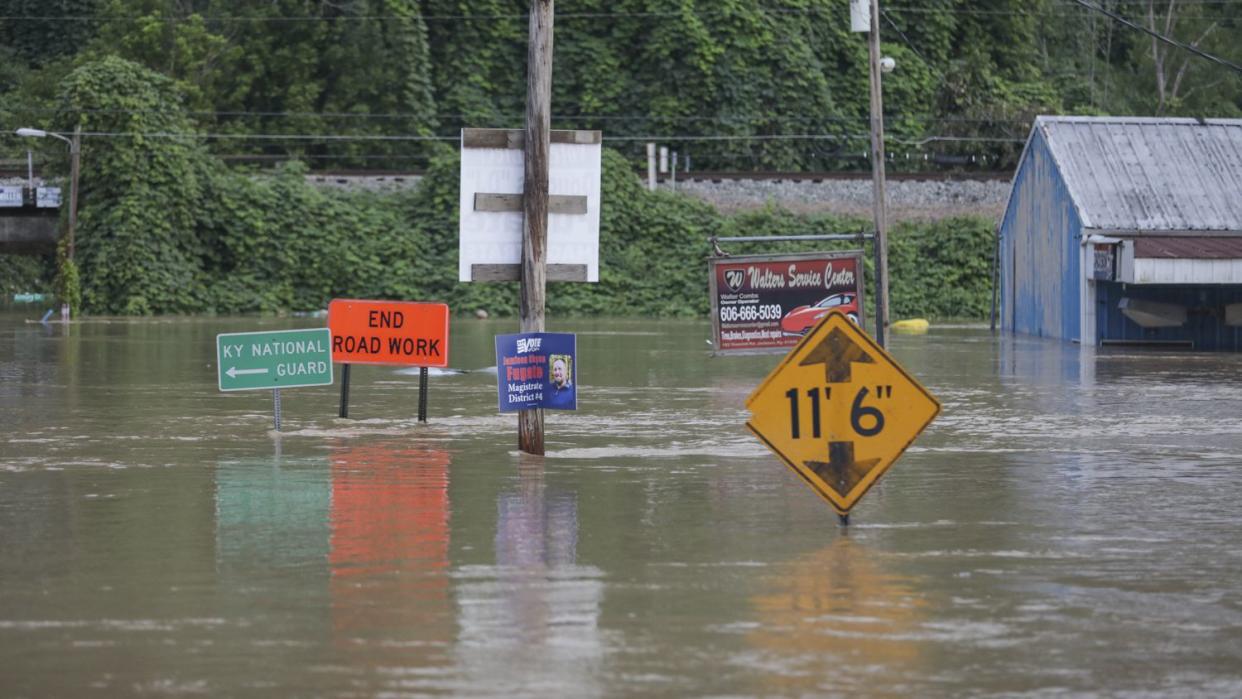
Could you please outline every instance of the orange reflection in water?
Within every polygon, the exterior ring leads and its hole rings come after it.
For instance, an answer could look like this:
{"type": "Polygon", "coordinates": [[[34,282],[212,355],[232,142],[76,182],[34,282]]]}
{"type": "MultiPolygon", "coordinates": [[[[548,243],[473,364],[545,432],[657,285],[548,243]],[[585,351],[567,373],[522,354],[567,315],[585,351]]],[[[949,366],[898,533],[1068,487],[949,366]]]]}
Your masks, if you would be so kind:
{"type": "Polygon", "coordinates": [[[365,644],[374,641],[388,646],[421,645],[443,646],[451,643],[455,632],[449,580],[449,455],[446,451],[390,444],[335,449],[332,454],[332,488],[330,553],[333,630],[338,642],[365,644]]]}
{"type": "Polygon", "coordinates": [[[751,598],[752,607],[761,619],[761,629],[747,635],[751,645],[762,651],[774,671],[764,678],[765,690],[782,694],[822,691],[845,691],[857,683],[858,690],[867,687],[867,676],[881,671],[889,682],[905,674],[916,675],[923,658],[917,632],[926,615],[923,609],[926,603],[914,587],[912,579],[885,570],[873,552],[841,535],[831,545],[788,564],[780,573],[772,577],[769,591],[751,598]]]}

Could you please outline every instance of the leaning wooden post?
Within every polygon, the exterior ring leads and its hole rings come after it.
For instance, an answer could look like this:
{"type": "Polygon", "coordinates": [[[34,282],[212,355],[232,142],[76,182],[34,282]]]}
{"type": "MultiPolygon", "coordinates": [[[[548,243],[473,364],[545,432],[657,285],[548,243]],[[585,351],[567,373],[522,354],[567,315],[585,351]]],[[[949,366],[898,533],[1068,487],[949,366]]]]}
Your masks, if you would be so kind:
{"type": "Polygon", "coordinates": [[[869,36],[871,151],[873,174],[873,214],[875,230],[876,325],[874,336],[880,346],[885,348],[890,318],[889,295],[887,228],[885,181],[885,158],[880,37],[879,32],[880,14],[878,0],[870,0],[870,32],[869,36]]]}
{"type": "MultiPolygon", "coordinates": [[[[529,19],[528,86],[525,139],[522,256],[520,283],[520,332],[525,333],[545,331],[545,308],[549,175],[550,115],[554,0],[532,0],[529,19]]],[[[544,455],[543,409],[519,410],[519,449],[525,453],[544,455]]]]}

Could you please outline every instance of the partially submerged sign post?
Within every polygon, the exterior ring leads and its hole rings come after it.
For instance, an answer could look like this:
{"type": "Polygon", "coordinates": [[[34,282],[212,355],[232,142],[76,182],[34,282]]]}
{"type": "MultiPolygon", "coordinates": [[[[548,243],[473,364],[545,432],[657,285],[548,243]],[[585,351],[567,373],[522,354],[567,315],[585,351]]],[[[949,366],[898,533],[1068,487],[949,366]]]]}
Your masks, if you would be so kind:
{"type": "Polygon", "coordinates": [[[940,411],[940,404],[917,380],[900,367],[888,353],[843,314],[833,311],[805,336],[749,397],[746,404],[753,414],[746,427],[833,507],[844,523],[848,523],[848,512],[887,470],[940,411]]]}
{"type": "MultiPolygon", "coordinates": [[[[529,22],[526,128],[521,132],[463,130],[459,279],[463,281],[520,281],[520,333],[542,333],[544,328],[546,281],[598,281],[598,236],[601,138],[599,131],[550,132],[550,114],[554,0],[531,0],[529,22]],[[522,151],[520,189],[516,153],[522,151]],[[514,208],[521,195],[520,228],[514,208]]],[[[519,410],[519,449],[538,456],[544,454],[543,413],[538,409],[519,410]]]]}
{"type": "Polygon", "coordinates": [[[329,349],[330,336],[328,328],[217,334],[217,349],[218,387],[222,391],[273,389],[274,411],[274,429],[279,432],[281,419],[280,388],[329,385],[333,382],[332,359],[329,349]]]}
{"type": "Polygon", "coordinates": [[[418,420],[426,423],[427,368],[448,366],[449,310],[447,304],[415,302],[334,299],[329,304],[328,321],[331,338],[332,360],[343,365],[340,416],[348,418],[349,374],[351,363],[413,366],[420,366],[420,382],[418,420]]]}

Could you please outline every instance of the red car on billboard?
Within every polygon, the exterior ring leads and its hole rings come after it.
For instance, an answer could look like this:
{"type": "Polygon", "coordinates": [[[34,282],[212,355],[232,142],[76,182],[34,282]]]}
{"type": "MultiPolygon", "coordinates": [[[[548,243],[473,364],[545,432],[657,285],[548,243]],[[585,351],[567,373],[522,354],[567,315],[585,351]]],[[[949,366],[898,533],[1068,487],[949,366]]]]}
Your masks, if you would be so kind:
{"type": "Polygon", "coordinates": [[[836,310],[842,313],[855,324],[859,323],[857,297],[852,293],[838,293],[826,297],[813,305],[806,305],[795,308],[786,314],[781,321],[782,332],[788,335],[803,335],[831,311],[836,310]]]}

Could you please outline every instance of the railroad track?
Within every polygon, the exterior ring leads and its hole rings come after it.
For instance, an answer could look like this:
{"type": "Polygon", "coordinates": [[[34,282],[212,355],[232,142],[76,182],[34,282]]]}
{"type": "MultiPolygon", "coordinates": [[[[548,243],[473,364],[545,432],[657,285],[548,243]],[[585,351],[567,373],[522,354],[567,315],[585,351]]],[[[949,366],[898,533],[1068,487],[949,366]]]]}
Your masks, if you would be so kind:
{"type": "MultiPolygon", "coordinates": [[[[798,172],[755,172],[703,171],[703,172],[678,173],[677,181],[713,181],[736,180],[806,182],[818,182],[828,180],[871,180],[872,174],[868,171],[798,172]]],[[[919,172],[889,172],[886,173],[886,180],[937,181],[983,181],[1010,180],[1013,172],[1001,171],[942,172],[935,171],[919,172]]],[[[658,179],[663,183],[668,176],[662,176],[658,179]]]]}
{"type": "MultiPolygon", "coordinates": [[[[777,182],[811,182],[851,180],[870,180],[872,176],[869,171],[843,171],[809,172],[774,171],[757,172],[747,171],[693,171],[676,175],[678,182],[766,181],[777,182]]],[[[948,171],[896,172],[888,171],[885,179],[892,181],[1008,181],[1012,176],[1012,171],[948,171]]],[[[330,169],[309,171],[308,175],[317,177],[356,178],[389,178],[396,179],[422,176],[424,171],[330,169]]],[[[26,161],[0,160],[0,178],[26,177],[26,161]]],[[[661,182],[670,181],[668,175],[662,175],[657,179],[661,182]]],[[[254,163],[253,156],[243,156],[241,160],[254,163]]]]}
{"type": "MultiPolygon", "coordinates": [[[[694,171],[687,173],[678,173],[677,182],[695,181],[699,182],[732,180],[809,182],[818,182],[828,180],[869,180],[873,177],[869,171],[796,172],[782,171],[754,172],[740,171],[694,171]]],[[[928,171],[924,172],[890,172],[886,172],[886,179],[896,181],[1009,181],[1012,177],[1012,171],[981,171],[959,172],[928,171]]],[[[340,170],[309,171],[309,176],[350,178],[355,177],[398,178],[422,176],[423,172],[419,171],[340,170]]],[[[671,181],[668,175],[659,175],[658,182],[671,181]]]]}

